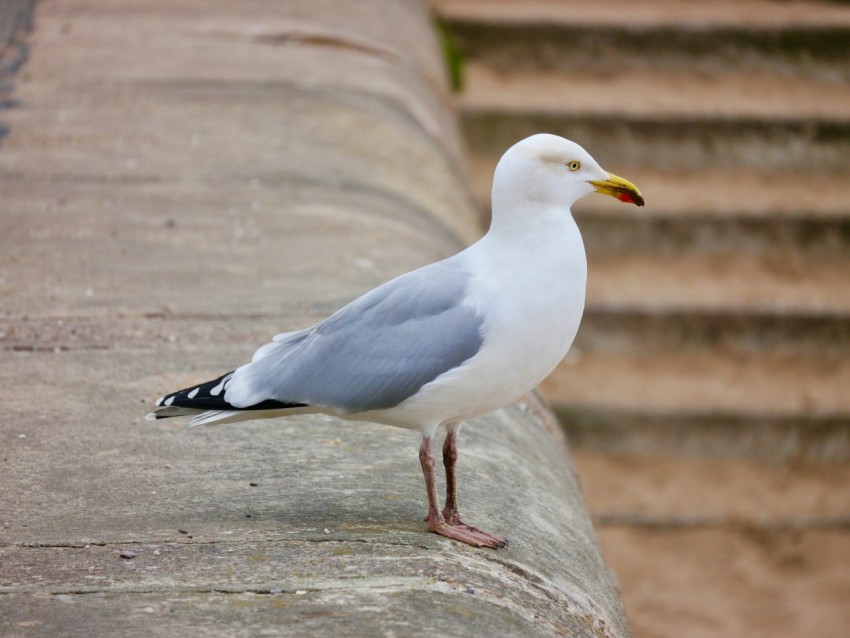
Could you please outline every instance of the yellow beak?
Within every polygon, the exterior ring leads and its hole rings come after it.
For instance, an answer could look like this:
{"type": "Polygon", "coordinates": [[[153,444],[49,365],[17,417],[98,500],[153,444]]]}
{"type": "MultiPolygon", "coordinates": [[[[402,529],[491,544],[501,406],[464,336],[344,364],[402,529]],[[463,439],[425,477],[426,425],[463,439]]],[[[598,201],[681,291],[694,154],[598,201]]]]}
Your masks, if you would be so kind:
{"type": "Polygon", "coordinates": [[[615,175],[609,173],[608,180],[590,181],[589,183],[596,187],[596,192],[614,197],[626,203],[633,203],[639,206],[644,206],[644,199],[638,188],[630,182],[615,175]]]}

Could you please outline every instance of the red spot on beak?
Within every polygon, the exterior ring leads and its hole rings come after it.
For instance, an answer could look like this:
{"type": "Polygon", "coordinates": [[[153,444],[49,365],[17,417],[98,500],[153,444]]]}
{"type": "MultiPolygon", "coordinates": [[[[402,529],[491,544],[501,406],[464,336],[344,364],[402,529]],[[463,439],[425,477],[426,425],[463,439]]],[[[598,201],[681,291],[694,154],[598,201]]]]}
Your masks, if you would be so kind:
{"type": "Polygon", "coordinates": [[[634,199],[628,194],[623,192],[619,193],[618,192],[617,198],[621,201],[627,203],[634,203],[634,199]]]}

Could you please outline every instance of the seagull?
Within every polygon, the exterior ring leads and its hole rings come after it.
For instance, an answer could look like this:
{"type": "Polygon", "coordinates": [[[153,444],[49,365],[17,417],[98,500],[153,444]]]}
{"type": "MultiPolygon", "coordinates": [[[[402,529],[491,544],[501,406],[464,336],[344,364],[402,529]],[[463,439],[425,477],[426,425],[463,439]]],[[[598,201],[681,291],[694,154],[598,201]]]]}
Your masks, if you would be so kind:
{"type": "Polygon", "coordinates": [[[536,134],[517,143],[505,152],[495,170],[492,191],[492,222],[484,237],[458,254],[400,276],[372,290],[311,327],[278,335],[257,350],[250,362],[215,379],[162,396],[147,420],[192,415],[190,426],[225,423],[298,414],[323,413],[349,420],[375,422],[422,432],[419,456],[427,493],[428,511],[425,520],[429,531],[476,547],[500,548],[508,545],[505,538],[462,522],[459,512],[456,471],[459,429],[465,420],[494,411],[521,398],[549,375],[567,353],[578,330],[585,303],[587,265],[583,241],[570,209],[574,202],[595,192],[643,207],[644,199],[635,184],[605,171],[580,145],[553,134],[536,134]],[[441,511],[437,494],[432,440],[440,427],[447,430],[442,450],[447,484],[445,506],[441,511]]]}

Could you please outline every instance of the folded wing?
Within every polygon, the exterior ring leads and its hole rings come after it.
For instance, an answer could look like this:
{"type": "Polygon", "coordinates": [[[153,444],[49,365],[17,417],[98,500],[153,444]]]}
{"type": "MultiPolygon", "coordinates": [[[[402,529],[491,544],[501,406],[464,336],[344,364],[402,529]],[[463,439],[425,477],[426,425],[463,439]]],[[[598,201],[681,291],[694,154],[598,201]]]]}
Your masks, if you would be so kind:
{"type": "Polygon", "coordinates": [[[482,342],[481,327],[482,319],[464,299],[469,275],[449,259],[402,276],[368,293],[310,329],[286,334],[259,349],[252,362],[237,369],[230,378],[223,381],[223,398],[232,409],[250,409],[254,406],[279,404],[324,407],[346,412],[359,412],[393,407],[413,395],[424,385],[461,364],[478,352],[482,342]]]}

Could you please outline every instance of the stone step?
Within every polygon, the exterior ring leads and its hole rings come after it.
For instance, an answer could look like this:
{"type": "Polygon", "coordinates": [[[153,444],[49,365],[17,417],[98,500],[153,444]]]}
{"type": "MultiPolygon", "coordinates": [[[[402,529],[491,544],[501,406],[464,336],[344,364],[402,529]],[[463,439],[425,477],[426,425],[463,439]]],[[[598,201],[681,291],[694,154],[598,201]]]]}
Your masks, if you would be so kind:
{"type": "Polygon", "coordinates": [[[596,74],[585,72],[498,71],[481,64],[469,64],[465,86],[459,101],[471,149],[497,155],[516,140],[542,130],[579,140],[600,158],[614,157],[629,164],[670,169],[740,166],[791,169],[816,167],[820,170],[847,171],[850,142],[850,83],[831,83],[808,78],[785,78],[770,74],[739,71],[696,74],[688,71],[643,71],[596,74]]]}
{"type": "Polygon", "coordinates": [[[658,314],[672,312],[709,312],[729,314],[820,315],[841,317],[850,315],[850,288],[847,284],[848,259],[796,260],[790,256],[783,261],[734,254],[689,256],[635,255],[596,257],[589,262],[588,306],[597,310],[617,311],[628,310],[658,314]]]}
{"type": "Polygon", "coordinates": [[[679,1],[636,5],[623,0],[604,0],[583,5],[546,0],[529,2],[430,0],[463,60],[484,62],[496,68],[578,70],[589,72],[652,69],[715,71],[722,69],[751,70],[845,82],[850,76],[850,8],[843,4],[815,2],[775,3],[767,0],[725,1],[706,3],[679,1]]]}
{"type": "Polygon", "coordinates": [[[769,529],[850,527],[850,501],[848,495],[850,468],[849,464],[771,463],[735,458],[678,458],[655,454],[649,455],[605,454],[579,448],[574,455],[593,518],[604,526],[631,525],[638,527],[672,528],[718,526],[725,524],[758,526],[769,529]]]}
{"type": "Polygon", "coordinates": [[[666,0],[636,4],[630,0],[597,0],[592,3],[572,3],[559,0],[429,0],[429,4],[441,19],[451,22],[481,22],[491,24],[566,24],[592,26],[606,25],[642,29],[664,26],[699,29],[737,26],[743,28],[760,29],[794,26],[805,27],[850,26],[850,13],[840,0],[798,0],[794,2],[776,2],[772,0],[715,0],[710,3],[695,3],[688,0],[666,0]]]}
{"type": "Polygon", "coordinates": [[[587,410],[605,408],[631,414],[686,414],[690,416],[749,415],[765,418],[817,418],[850,417],[850,358],[841,354],[755,353],[748,354],[713,348],[693,347],[676,351],[636,353],[624,352],[572,351],[562,366],[542,385],[546,394],[553,402],[587,410]]]}
{"type": "Polygon", "coordinates": [[[647,263],[628,259],[611,260],[607,265],[591,257],[587,305],[583,322],[574,344],[580,351],[608,353],[618,352],[646,356],[699,348],[714,348],[745,355],[756,353],[800,354],[808,356],[850,356],[850,313],[844,300],[833,294],[847,288],[839,283],[843,272],[847,272],[846,262],[820,270],[804,264],[797,282],[786,280],[779,273],[744,267],[743,259],[721,259],[724,270],[712,272],[697,260],[647,263]],[[724,275],[727,269],[736,275],[724,275]]]}
{"type": "Polygon", "coordinates": [[[672,169],[735,166],[793,170],[815,166],[820,170],[846,172],[850,151],[850,58],[841,51],[850,51],[850,9],[832,7],[832,20],[823,19],[824,12],[803,12],[799,6],[785,13],[771,5],[771,22],[753,19],[754,2],[745,2],[744,20],[736,25],[718,13],[677,9],[665,17],[649,12],[640,24],[584,15],[561,3],[512,3],[471,2],[464,6],[438,3],[453,33],[470,28],[478,34],[461,36],[465,85],[460,101],[463,123],[472,150],[497,155],[516,140],[539,131],[548,131],[579,140],[602,158],[609,156],[634,165],[672,169]],[[681,49],[671,64],[654,59],[658,44],[681,49]],[[491,56],[475,46],[481,39],[494,46],[491,56]],[[745,64],[760,49],[764,64],[745,64]],[[618,49],[635,39],[642,40],[630,50],[618,49]],[[724,50],[734,64],[722,64],[724,50]],[[548,54],[563,63],[547,63],[548,54]]]}
{"type": "Polygon", "coordinates": [[[749,117],[723,118],[687,115],[671,116],[661,113],[641,115],[622,114],[615,116],[595,110],[581,112],[559,111],[502,105],[494,105],[488,108],[462,109],[461,120],[470,149],[478,153],[498,154],[518,140],[539,132],[548,132],[579,141],[598,158],[617,158],[621,163],[667,170],[733,168],[780,170],[813,170],[837,173],[846,172],[850,150],[850,118],[792,116],[767,118],[753,116],[749,117]]]}
{"type": "Polygon", "coordinates": [[[601,160],[610,157],[629,164],[672,170],[733,167],[779,170],[847,171],[850,146],[850,85],[833,85],[808,81],[789,82],[760,75],[742,74],[733,77],[687,78],[672,74],[639,73],[635,76],[616,75],[599,78],[534,74],[522,78],[514,73],[502,77],[488,72],[476,72],[460,99],[462,122],[472,151],[498,155],[516,140],[541,131],[553,132],[581,142],[601,160]]]}
{"type": "Polygon", "coordinates": [[[661,455],[684,456],[688,458],[705,457],[746,458],[773,462],[807,460],[818,462],[850,462],[850,417],[847,413],[827,416],[808,415],[766,416],[753,411],[748,412],[697,414],[681,411],[642,411],[556,403],[555,410],[572,444],[577,448],[609,454],[661,455]]]}
{"type": "Polygon", "coordinates": [[[740,254],[780,261],[808,258],[820,259],[828,257],[844,260],[850,266],[850,219],[823,218],[812,215],[768,221],[761,219],[733,218],[719,219],[714,216],[679,218],[650,217],[637,219],[627,213],[603,217],[592,213],[576,212],[575,217],[580,227],[588,253],[592,257],[609,255],[647,253],[669,256],[679,254],[697,255],[740,254]]]}
{"type": "Polygon", "coordinates": [[[728,254],[691,256],[641,255],[590,256],[586,314],[575,344],[580,350],[596,353],[619,353],[650,357],[695,348],[717,348],[744,355],[755,353],[798,354],[808,356],[850,356],[850,288],[846,285],[848,258],[816,259],[768,258],[732,253],[728,254]]]}
{"type": "Polygon", "coordinates": [[[747,354],[762,352],[799,353],[815,356],[834,356],[839,353],[850,357],[850,320],[846,315],[836,314],[743,311],[699,310],[646,311],[598,306],[591,303],[587,309],[574,346],[581,351],[624,352],[635,354],[660,353],[696,347],[707,348],[720,348],[725,351],[747,354]]]}
{"type": "Polygon", "coordinates": [[[464,67],[464,85],[459,95],[461,107],[467,111],[529,111],[540,113],[579,115],[593,113],[614,118],[666,117],[673,119],[696,119],[741,120],[746,119],[787,120],[802,119],[847,120],[850,116],[850,82],[831,82],[808,76],[791,78],[769,73],[733,69],[696,73],[686,69],[662,70],[642,69],[601,73],[582,71],[499,70],[480,62],[471,62],[464,67]]]}
{"type": "Polygon", "coordinates": [[[850,464],[799,461],[781,463],[735,458],[678,458],[663,454],[639,455],[609,454],[574,448],[574,458],[607,561],[619,579],[635,636],[811,636],[842,636],[847,625],[846,604],[847,580],[845,556],[850,555],[850,464]]]}
{"type": "Polygon", "coordinates": [[[850,357],[839,354],[740,353],[714,348],[692,347],[671,352],[647,353],[576,351],[542,384],[544,394],[553,403],[575,446],[608,452],[653,453],[757,457],[767,459],[798,458],[850,460],[850,357]]]}

